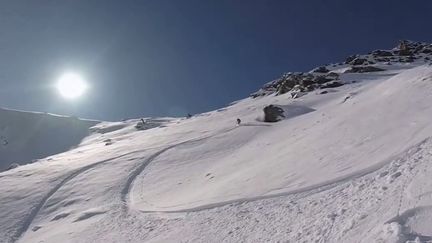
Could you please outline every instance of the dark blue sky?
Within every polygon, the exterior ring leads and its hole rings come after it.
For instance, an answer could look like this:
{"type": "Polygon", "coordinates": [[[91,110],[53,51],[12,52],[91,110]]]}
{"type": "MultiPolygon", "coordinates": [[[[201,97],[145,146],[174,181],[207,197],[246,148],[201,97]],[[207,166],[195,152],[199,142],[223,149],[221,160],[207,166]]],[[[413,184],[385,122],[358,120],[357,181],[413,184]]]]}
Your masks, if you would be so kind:
{"type": "Polygon", "coordinates": [[[265,83],[288,71],[306,71],[318,65],[341,61],[350,54],[367,52],[374,49],[393,47],[400,38],[431,42],[432,0],[397,1],[319,0],[314,1],[300,0],[273,1],[259,0],[177,0],[131,1],[53,0],[23,1],[0,1],[0,107],[49,112],[108,120],[145,116],[181,115],[206,111],[224,106],[232,101],[245,97],[265,83]],[[73,102],[62,100],[52,86],[61,73],[70,70],[84,74],[92,88],[85,96],[73,102]]]}

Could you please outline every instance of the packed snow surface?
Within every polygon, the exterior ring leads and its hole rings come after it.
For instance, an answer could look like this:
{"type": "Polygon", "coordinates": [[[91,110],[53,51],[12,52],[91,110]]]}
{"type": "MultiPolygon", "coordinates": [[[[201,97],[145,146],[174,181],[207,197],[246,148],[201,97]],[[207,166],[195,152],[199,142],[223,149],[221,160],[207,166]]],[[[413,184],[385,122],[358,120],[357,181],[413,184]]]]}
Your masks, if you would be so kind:
{"type": "MultiPolygon", "coordinates": [[[[49,157],[0,173],[0,242],[275,242],[432,242],[432,181],[429,176],[432,171],[432,66],[419,62],[388,65],[381,65],[386,71],[370,73],[343,73],[344,67],[334,70],[346,84],[323,94],[317,90],[293,100],[289,94],[244,99],[222,109],[187,118],[162,118],[146,119],[143,125],[139,119],[113,123],[102,122],[89,129],[90,135],[75,138],[67,146],[80,141],[74,148],[62,153],[48,153],[49,157]],[[270,103],[284,108],[286,119],[276,123],[262,123],[262,108],[270,103]],[[242,119],[241,125],[236,125],[236,118],[242,119]]],[[[55,145],[62,139],[43,138],[43,142],[55,145]]],[[[21,124],[23,135],[33,130],[21,124]]],[[[19,113],[24,117],[34,116],[28,113],[19,113]]],[[[58,134],[66,139],[67,135],[58,134]]]]}

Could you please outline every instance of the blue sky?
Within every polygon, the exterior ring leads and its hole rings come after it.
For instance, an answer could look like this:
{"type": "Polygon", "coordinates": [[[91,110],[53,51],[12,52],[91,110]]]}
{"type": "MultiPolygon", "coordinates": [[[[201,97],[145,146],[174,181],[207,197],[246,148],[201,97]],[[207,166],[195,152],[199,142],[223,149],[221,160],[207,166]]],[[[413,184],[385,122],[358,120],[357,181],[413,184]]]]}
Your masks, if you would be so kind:
{"type": "Polygon", "coordinates": [[[289,71],[307,71],[318,65],[341,61],[350,54],[368,52],[375,49],[392,47],[401,39],[432,42],[431,22],[432,0],[396,1],[312,0],[273,1],[259,0],[197,0],[113,1],[103,0],[21,1],[13,0],[0,2],[0,107],[57,113],[106,120],[119,120],[125,118],[155,116],[174,116],[203,112],[222,107],[231,102],[245,97],[265,83],[289,71]],[[53,87],[58,77],[67,70],[81,73],[91,85],[89,92],[79,99],[72,101],[62,99],[53,87]]]}

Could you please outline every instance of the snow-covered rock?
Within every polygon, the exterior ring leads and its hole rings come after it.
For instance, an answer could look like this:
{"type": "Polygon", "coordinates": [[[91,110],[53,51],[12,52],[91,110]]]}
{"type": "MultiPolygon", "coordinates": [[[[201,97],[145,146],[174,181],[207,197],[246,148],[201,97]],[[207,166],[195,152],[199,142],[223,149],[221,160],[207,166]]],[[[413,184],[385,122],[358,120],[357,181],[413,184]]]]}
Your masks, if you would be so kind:
{"type": "Polygon", "coordinates": [[[274,93],[278,95],[290,92],[295,86],[300,87],[301,91],[312,91],[318,88],[329,86],[328,82],[336,83],[340,85],[344,84],[340,82],[331,82],[338,79],[338,72],[333,71],[343,68],[345,73],[364,73],[384,71],[387,69],[382,64],[391,65],[394,63],[411,63],[415,61],[422,63],[431,63],[432,55],[432,45],[427,43],[404,40],[396,47],[390,50],[377,50],[365,55],[352,55],[346,58],[345,63],[331,64],[324,66],[320,66],[312,70],[308,73],[286,73],[279,78],[265,85],[259,90],[250,96],[256,98],[262,96],[269,95],[274,93]]]}

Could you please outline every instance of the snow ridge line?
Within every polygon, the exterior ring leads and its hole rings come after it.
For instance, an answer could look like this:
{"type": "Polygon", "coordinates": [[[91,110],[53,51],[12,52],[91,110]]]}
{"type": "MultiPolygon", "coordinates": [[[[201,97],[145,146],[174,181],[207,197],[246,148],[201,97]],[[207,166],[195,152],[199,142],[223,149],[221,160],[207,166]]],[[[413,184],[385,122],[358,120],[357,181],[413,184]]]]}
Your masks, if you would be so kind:
{"type": "Polygon", "coordinates": [[[128,210],[130,207],[128,197],[131,189],[132,189],[135,179],[144,171],[147,166],[159,156],[165,152],[179,146],[190,143],[194,143],[196,142],[205,140],[213,137],[219,135],[229,132],[240,127],[241,126],[238,126],[231,128],[220,131],[208,136],[197,138],[192,139],[175,144],[169,146],[155,153],[148,158],[131,173],[127,179],[124,187],[121,192],[121,202],[123,203],[122,207],[124,211],[128,210]]]}
{"type": "Polygon", "coordinates": [[[294,195],[311,192],[315,193],[319,193],[333,188],[339,185],[361,177],[366,176],[375,172],[381,169],[404,154],[413,153],[412,150],[415,149],[414,152],[421,150],[420,146],[430,140],[432,140],[432,137],[428,137],[415,145],[403,151],[403,152],[393,156],[375,165],[353,173],[343,176],[334,179],[329,181],[290,191],[259,196],[242,198],[207,204],[199,206],[184,209],[174,210],[139,210],[140,212],[145,213],[187,213],[203,211],[221,207],[232,204],[239,204],[274,198],[287,196],[294,195]]]}
{"type": "Polygon", "coordinates": [[[58,184],[47,193],[37,205],[33,208],[21,227],[12,237],[12,242],[16,242],[29,228],[32,223],[40,211],[46,203],[61,187],[74,178],[80,174],[101,164],[132,154],[136,153],[141,151],[133,151],[128,153],[104,160],[88,165],[76,170],[68,175],[58,184]]]}

